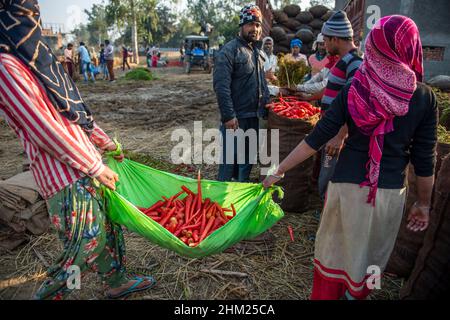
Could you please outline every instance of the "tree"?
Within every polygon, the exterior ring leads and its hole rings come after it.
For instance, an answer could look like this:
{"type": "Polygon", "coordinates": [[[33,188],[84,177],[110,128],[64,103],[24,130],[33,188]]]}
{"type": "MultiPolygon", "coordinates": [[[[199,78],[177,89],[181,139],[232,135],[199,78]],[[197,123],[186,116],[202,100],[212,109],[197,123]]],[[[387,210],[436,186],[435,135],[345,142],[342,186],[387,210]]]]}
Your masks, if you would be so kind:
{"type": "Polygon", "coordinates": [[[138,49],[138,36],[137,38],[138,30],[138,23],[137,25],[138,16],[137,9],[140,2],[155,1],[157,0],[109,0],[109,3],[106,7],[106,15],[107,21],[110,25],[115,23],[120,28],[126,28],[127,26],[131,27],[131,35],[133,47],[133,59],[135,63],[139,63],[138,49]]]}
{"type": "Polygon", "coordinates": [[[94,4],[90,10],[85,10],[86,16],[87,14],[88,20],[86,26],[89,33],[89,40],[87,40],[89,44],[99,44],[108,37],[108,25],[105,19],[106,15],[106,10],[104,5],[100,5],[94,4]]]}
{"type": "Polygon", "coordinates": [[[152,30],[153,41],[159,43],[168,43],[176,32],[177,30],[176,25],[176,16],[173,12],[173,10],[166,5],[162,4],[157,7],[156,12],[158,20],[155,26],[152,30]]]}
{"type": "Polygon", "coordinates": [[[188,5],[188,15],[200,26],[201,26],[207,23],[211,24],[214,28],[210,36],[214,39],[221,35],[223,35],[228,41],[235,36],[239,30],[239,10],[249,1],[243,0],[225,0],[221,1],[211,0],[191,0],[188,5]]]}

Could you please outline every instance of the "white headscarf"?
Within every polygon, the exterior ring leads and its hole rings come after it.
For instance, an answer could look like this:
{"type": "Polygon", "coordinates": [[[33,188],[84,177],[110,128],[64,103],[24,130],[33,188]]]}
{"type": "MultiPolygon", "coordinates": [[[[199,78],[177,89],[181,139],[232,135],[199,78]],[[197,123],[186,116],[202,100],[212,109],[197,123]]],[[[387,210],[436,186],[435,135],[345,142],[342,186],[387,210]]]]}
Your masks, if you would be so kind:
{"type": "Polygon", "coordinates": [[[324,43],[324,35],[323,37],[322,33],[319,33],[317,37],[316,42],[315,40],[312,47],[313,51],[317,51],[318,43],[324,43]]]}

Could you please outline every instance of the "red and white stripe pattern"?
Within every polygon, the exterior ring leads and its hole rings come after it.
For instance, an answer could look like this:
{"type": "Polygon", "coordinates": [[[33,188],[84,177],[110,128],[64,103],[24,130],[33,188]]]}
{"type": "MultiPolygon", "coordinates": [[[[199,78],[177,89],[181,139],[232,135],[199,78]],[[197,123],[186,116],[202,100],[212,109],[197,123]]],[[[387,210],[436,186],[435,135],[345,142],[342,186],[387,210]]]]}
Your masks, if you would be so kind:
{"type": "Polygon", "coordinates": [[[9,54],[0,54],[0,109],[4,111],[6,120],[20,138],[31,163],[30,168],[38,185],[42,192],[42,196],[47,199],[84,176],[97,177],[104,168],[100,154],[96,147],[104,149],[113,143],[109,137],[96,125],[90,139],[79,125],[71,122],[56,111],[43,88],[33,73],[29,70],[27,66],[14,56],[9,54]]]}

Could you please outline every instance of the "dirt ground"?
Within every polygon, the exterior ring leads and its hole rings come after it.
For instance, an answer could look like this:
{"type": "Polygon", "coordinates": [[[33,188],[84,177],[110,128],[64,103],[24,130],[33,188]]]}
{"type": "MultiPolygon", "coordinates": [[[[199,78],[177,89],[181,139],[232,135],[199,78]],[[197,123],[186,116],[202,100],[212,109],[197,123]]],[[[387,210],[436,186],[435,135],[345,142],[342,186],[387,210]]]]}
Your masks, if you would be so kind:
{"type": "MultiPolygon", "coordinates": [[[[268,250],[242,251],[221,254],[202,259],[187,259],[154,245],[138,235],[129,232],[125,233],[127,248],[128,268],[129,272],[151,274],[159,281],[154,288],[145,292],[132,295],[128,299],[308,299],[312,284],[312,267],[314,236],[319,222],[314,211],[321,206],[317,201],[310,211],[303,213],[286,213],[286,217],[271,229],[276,240],[268,250]],[[244,273],[239,276],[205,273],[202,269],[216,269],[244,273]],[[291,243],[287,229],[288,224],[293,227],[296,241],[291,243]]],[[[203,72],[185,75],[180,67],[157,70],[158,80],[147,82],[126,81],[122,79],[112,84],[100,81],[93,85],[79,84],[80,92],[93,111],[97,122],[107,133],[118,138],[128,150],[151,157],[165,163],[169,161],[170,150],[177,143],[170,141],[172,129],[182,127],[192,130],[194,121],[202,120],[204,128],[217,128],[219,123],[216,100],[212,87],[212,76],[203,72]]],[[[29,299],[45,277],[46,266],[56,260],[61,248],[54,232],[50,232],[40,237],[30,236],[30,242],[11,252],[2,252],[0,259],[0,299],[29,299]]],[[[4,121],[0,120],[0,179],[6,179],[20,172],[25,158],[21,145],[4,121]]],[[[103,299],[103,288],[95,274],[89,274],[82,280],[82,289],[71,294],[68,299],[103,299]]],[[[383,277],[382,288],[372,294],[371,299],[396,299],[403,280],[383,277]]],[[[204,178],[214,179],[217,173],[217,167],[202,167],[204,178]]]]}

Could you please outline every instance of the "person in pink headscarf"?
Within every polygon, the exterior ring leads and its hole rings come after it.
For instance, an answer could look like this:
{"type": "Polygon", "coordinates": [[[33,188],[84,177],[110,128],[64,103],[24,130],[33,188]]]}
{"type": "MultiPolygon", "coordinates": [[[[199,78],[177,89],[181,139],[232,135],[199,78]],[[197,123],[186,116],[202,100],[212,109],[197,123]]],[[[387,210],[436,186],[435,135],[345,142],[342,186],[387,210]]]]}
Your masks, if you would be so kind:
{"type": "Polygon", "coordinates": [[[364,60],[351,83],[345,86],[313,131],[279,166],[278,170],[262,183],[268,187],[283,177],[284,173],[313,155],[329,140],[334,137],[342,126],[348,124],[349,135],[338,161],[334,175],[328,187],[325,204],[315,244],[314,281],[311,299],[363,299],[374,289],[369,283],[377,285],[376,276],[383,272],[394,246],[405,208],[406,189],[405,176],[409,162],[413,164],[417,180],[418,200],[408,212],[408,228],[413,231],[424,231],[428,225],[432,190],[434,182],[435,152],[437,140],[438,109],[435,95],[430,88],[423,83],[423,69],[422,46],[417,26],[411,19],[398,15],[381,18],[367,37],[364,60]]]}

